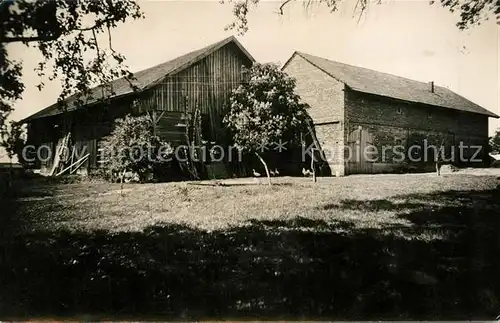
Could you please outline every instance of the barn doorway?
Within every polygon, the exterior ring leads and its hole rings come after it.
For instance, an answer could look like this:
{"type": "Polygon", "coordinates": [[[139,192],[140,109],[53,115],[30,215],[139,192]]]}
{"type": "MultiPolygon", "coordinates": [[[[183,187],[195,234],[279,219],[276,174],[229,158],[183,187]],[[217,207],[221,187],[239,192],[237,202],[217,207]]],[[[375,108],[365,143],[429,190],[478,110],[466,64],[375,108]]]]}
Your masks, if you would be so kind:
{"type": "Polygon", "coordinates": [[[373,167],[374,159],[376,159],[373,143],[373,136],[365,129],[361,125],[349,134],[345,153],[346,165],[346,174],[368,174],[373,173],[373,167]]]}

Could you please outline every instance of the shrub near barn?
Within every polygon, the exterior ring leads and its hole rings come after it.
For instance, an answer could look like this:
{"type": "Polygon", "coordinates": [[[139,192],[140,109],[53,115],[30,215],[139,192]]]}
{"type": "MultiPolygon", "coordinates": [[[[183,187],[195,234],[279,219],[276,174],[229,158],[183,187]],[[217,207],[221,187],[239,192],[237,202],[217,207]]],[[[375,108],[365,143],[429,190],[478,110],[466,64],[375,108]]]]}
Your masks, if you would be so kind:
{"type": "Polygon", "coordinates": [[[245,153],[255,155],[263,165],[270,185],[270,174],[267,163],[262,155],[265,151],[274,150],[288,150],[299,142],[300,133],[305,132],[307,116],[306,106],[295,92],[295,80],[280,70],[278,66],[273,64],[260,64],[256,63],[249,69],[243,69],[245,82],[232,91],[228,111],[223,121],[231,132],[235,146],[245,153]]]}
{"type": "Polygon", "coordinates": [[[124,118],[116,120],[114,129],[110,135],[104,138],[100,145],[101,161],[102,168],[105,170],[108,179],[114,180],[118,179],[122,181],[126,172],[130,172],[138,176],[140,181],[146,181],[158,176],[162,168],[165,168],[171,165],[173,151],[170,144],[162,140],[154,134],[154,126],[153,122],[149,116],[142,116],[134,117],[129,115],[124,118]]]}

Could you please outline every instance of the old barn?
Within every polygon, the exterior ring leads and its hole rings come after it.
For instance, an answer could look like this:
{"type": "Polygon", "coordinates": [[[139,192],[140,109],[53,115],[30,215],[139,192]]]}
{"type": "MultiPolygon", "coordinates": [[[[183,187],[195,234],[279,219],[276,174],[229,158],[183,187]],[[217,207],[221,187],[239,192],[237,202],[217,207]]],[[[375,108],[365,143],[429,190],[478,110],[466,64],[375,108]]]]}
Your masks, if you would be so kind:
{"type": "Polygon", "coordinates": [[[283,70],[296,79],[296,89],[301,98],[310,105],[309,113],[314,122],[315,131],[320,145],[329,164],[328,173],[340,175],[363,173],[404,172],[415,170],[432,170],[435,166],[433,154],[443,149],[442,159],[451,163],[472,166],[484,166],[488,159],[488,118],[499,118],[499,116],[447,88],[394,75],[338,62],[301,52],[295,52],[283,66],[283,70]],[[464,147],[460,153],[460,144],[464,147]]]}
{"type": "Polygon", "coordinates": [[[202,114],[202,124],[208,140],[216,140],[221,127],[222,111],[230,93],[241,81],[241,71],[243,66],[249,67],[255,61],[234,36],[150,68],[134,73],[135,79],[131,84],[126,79],[117,79],[111,83],[111,92],[106,93],[101,87],[93,88],[90,96],[85,98],[85,104],[74,105],[76,97],[67,98],[68,107],[63,111],[56,103],[24,119],[28,129],[28,144],[38,147],[50,147],[50,149],[40,149],[42,159],[38,158],[36,167],[40,168],[42,173],[52,175],[64,172],[87,173],[98,167],[98,142],[112,131],[114,120],[129,114],[149,113],[155,115],[157,122],[156,132],[164,139],[174,144],[182,142],[185,138],[186,117],[198,107],[202,114]],[[68,151],[61,156],[62,151],[68,151]],[[61,149],[68,146],[67,150],[61,149]]]}

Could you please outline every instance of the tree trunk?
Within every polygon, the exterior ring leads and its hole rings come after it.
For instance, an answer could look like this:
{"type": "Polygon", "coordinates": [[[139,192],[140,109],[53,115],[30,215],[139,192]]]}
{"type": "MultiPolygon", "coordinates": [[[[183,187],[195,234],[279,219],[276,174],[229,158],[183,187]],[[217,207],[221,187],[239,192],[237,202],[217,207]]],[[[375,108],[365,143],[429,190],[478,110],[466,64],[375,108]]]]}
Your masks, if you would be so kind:
{"type": "Polygon", "coordinates": [[[124,178],[126,171],[126,170],[123,170],[123,171],[120,177],[121,187],[121,195],[123,195],[124,178]]]}
{"type": "Polygon", "coordinates": [[[311,156],[311,169],[313,177],[313,182],[316,183],[317,179],[316,180],[316,175],[314,162],[315,156],[314,158],[314,153],[315,149],[312,149],[311,156]]]}
{"type": "Polygon", "coordinates": [[[9,175],[8,188],[10,189],[12,185],[12,174],[13,170],[12,168],[13,166],[12,161],[12,157],[9,157],[9,175]]]}
{"type": "Polygon", "coordinates": [[[256,152],[255,153],[256,155],[264,166],[268,180],[268,185],[270,186],[272,185],[271,180],[271,179],[268,167],[266,163],[262,157],[256,152]]]}
{"type": "Polygon", "coordinates": [[[436,168],[437,175],[440,176],[440,163],[442,159],[441,153],[442,151],[445,140],[444,137],[442,141],[441,140],[441,144],[438,148],[438,149],[435,160],[436,168]]]}

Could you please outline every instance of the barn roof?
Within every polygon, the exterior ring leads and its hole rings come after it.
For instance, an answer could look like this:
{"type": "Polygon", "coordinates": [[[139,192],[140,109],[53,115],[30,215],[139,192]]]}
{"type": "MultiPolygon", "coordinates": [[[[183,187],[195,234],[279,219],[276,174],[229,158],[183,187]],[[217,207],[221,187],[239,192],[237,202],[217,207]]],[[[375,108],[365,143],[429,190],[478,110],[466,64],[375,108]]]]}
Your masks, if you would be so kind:
{"type": "MultiPolygon", "coordinates": [[[[238,41],[233,35],[223,40],[205,47],[201,49],[193,51],[171,60],[144,70],[134,73],[135,79],[131,81],[132,85],[124,77],[111,82],[111,88],[113,92],[106,98],[115,98],[124,96],[134,92],[133,86],[137,87],[137,91],[143,91],[155,85],[165,77],[169,75],[173,75],[185,69],[226,45],[230,43],[234,43],[250,61],[255,62],[255,60],[238,41]]],[[[103,98],[103,92],[102,87],[98,86],[90,90],[90,95],[84,99],[85,105],[76,107],[72,104],[78,99],[76,94],[66,99],[68,106],[67,111],[72,111],[97,102],[103,98]]],[[[35,119],[56,115],[63,112],[56,103],[22,120],[21,122],[28,122],[35,119]]]]}
{"type": "Polygon", "coordinates": [[[349,88],[355,91],[387,97],[411,102],[424,104],[486,115],[490,117],[499,118],[499,116],[465,98],[446,88],[438,86],[434,86],[434,92],[430,91],[430,85],[427,83],[413,80],[402,77],[365,68],[350,65],[334,61],[300,52],[295,52],[292,57],[298,55],[327,74],[341,82],[345,83],[349,88]]]}

